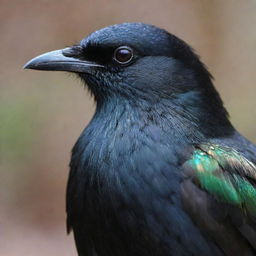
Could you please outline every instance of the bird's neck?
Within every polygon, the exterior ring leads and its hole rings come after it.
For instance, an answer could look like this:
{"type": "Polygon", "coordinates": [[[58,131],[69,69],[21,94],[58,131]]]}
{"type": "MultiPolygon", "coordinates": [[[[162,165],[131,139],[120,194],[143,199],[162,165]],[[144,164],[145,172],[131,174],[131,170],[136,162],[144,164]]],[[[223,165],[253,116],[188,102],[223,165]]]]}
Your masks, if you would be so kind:
{"type": "MultiPolygon", "coordinates": [[[[106,132],[113,133],[120,131],[128,133],[140,131],[141,132],[149,127],[154,127],[162,131],[171,137],[190,142],[199,142],[211,138],[215,138],[226,137],[233,134],[234,130],[226,115],[225,109],[219,110],[201,106],[206,103],[193,100],[193,96],[184,94],[182,100],[181,98],[171,99],[164,99],[152,101],[142,100],[135,100],[119,97],[112,98],[97,104],[96,113],[91,123],[97,123],[97,126],[101,126],[106,132]]],[[[188,94],[193,94],[193,92],[188,92],[188,94]]]]}

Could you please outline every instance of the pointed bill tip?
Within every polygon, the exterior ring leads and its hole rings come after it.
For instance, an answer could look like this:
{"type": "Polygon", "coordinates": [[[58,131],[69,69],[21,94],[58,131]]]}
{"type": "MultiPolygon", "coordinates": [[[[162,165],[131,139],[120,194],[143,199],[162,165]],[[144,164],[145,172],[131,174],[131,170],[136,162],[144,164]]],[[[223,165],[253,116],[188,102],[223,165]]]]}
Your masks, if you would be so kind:
{"type": "Polygon", "coordinates": [[[33,59],[29,61],[23,66],[23,69],[34,69],[33,65],[31,65],[31,63],[33,59]]]}
{"type": "Polygon", "coordinates": [[[76,60],[74,58],[66,57],[62,53],[64,49],[60,49],[62,50],[57,50],[45,53],[34,58],[27,62],[23,67],[25,69],[47,70],[59,70],[60,66],[58,69],[56,69],[58,65],[56,66],[57,63],[61,63],[70,61],[71,59],[74,60],[76,60]]]}

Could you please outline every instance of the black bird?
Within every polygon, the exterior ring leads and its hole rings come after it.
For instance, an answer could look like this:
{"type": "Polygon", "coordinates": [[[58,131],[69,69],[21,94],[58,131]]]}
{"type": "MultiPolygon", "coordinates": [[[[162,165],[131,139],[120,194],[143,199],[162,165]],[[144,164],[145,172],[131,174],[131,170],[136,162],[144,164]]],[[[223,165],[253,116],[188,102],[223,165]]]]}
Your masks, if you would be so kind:
{"type": "Polygon", "coordinates": [[[97,105],[95,114],[73,148],[67,192],[67,231],[73,230],[79,256],[138,256],[247,255],[256,255],[256,146],[237,132],[228,119],[228,115],[219,96],[212,83],[212,77],[193,50],[183,41],[171,34],[154,26],[140,23],[125,23],[104,28],[93,33],[74,46],[44,54],[28,62],[24,67],[31,69],[75,72],[82,79],[94,96],[97,105]]]}

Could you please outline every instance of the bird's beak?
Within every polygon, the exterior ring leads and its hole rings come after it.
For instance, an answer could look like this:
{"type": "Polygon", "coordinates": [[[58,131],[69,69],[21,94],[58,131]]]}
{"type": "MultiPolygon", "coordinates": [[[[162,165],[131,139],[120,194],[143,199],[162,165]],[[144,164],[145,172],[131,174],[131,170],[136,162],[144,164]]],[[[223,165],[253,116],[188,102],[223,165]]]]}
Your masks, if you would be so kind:
{"type": "Polygon", "coordinates": [[[62,53],[67,51],[67,52],[71,49],[69,48],[64,48],[66,49],[57,50],[46,53],[34,58],[28,62],[24,65],[24,69],[48,70],[53,71],[70,71],[68,72],[90,73],[91,68],[96,67],[104,67],[94,62],[93,62],[81,60],[73,57],[67,57],[62,53]]]}

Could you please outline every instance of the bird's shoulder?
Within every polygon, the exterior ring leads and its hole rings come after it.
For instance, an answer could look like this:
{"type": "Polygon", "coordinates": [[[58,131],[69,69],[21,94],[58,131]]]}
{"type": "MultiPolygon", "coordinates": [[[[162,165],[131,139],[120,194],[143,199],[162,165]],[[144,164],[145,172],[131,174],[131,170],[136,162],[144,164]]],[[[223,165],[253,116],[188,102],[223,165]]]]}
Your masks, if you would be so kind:
{"type": "Polygon", "coordinates": [[[256,165],[241,153],[229,146],[210,143],[201,144],[193,146],[189,155],[182,165],[183,176],[184,178],[181,187],[182,199],[186,210],[195,222],[213,238],[224,250],[229,255],[240,252],[242,256],[244,252],[252,253],[250,247],[256,249],[256,189],[256,165]]]}

